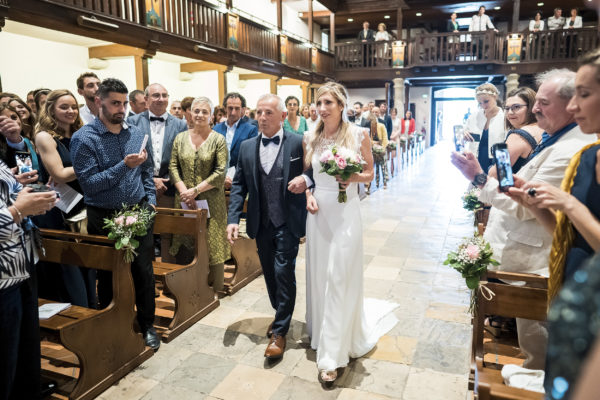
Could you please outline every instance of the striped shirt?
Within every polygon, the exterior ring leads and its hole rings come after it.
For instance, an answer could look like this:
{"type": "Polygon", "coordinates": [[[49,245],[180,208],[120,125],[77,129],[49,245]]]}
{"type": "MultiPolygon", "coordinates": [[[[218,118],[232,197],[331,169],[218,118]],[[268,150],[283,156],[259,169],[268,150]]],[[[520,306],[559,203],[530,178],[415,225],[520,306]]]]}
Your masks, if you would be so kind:
{"type": "Polygon", "coordinates": [[[30,237],[24,233],[20,226],[16,224],[8,208],[13,202],[10,196],[19,192],[23,188],[15,179],[10,170],[4,162],[0,161],[0,290],[6,289],[28,279],[29,275],[27,268],[28,262],[24,249],[29,249],[30,237]]]}

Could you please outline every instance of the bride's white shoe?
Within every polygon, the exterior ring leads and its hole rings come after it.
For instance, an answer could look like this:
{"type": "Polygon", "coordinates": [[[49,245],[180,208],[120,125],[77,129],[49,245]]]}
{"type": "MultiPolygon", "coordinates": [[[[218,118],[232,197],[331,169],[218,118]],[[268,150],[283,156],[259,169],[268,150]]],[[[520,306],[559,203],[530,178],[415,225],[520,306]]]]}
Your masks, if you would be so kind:
{"type": "Polygon", "coordinates": [[[330,371],[324,370],[319,370],[319,376],[320,380],[324,383],[329,383],[334,382],[337,378],[337,370],[330,371]]]}

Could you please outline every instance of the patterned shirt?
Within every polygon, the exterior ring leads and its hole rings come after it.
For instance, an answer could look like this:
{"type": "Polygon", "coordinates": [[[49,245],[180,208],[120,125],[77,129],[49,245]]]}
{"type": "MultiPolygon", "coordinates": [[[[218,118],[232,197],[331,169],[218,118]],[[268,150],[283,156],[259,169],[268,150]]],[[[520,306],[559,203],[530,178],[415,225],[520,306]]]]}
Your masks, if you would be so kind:
{"type": "Polygon", "coordinates": [[[139,153],[145,135],[135,126],[129,126],[124,122],[120,134],[112,134],[98,117],[91,123],[84,126],[73,135],[71,142],[71,156],[75,172],[83,191],[85,204],[106,209],[120,209],[123,204],[129,205],[138,204],[142,199],[146,198],[150,204],[156,204],[156,196],[153,178],[153,165],[148,142],[145,147],[148,155],[147,160],[141,165],[132,169],[125,165],[124,158],[129,154],[139,153]]]}

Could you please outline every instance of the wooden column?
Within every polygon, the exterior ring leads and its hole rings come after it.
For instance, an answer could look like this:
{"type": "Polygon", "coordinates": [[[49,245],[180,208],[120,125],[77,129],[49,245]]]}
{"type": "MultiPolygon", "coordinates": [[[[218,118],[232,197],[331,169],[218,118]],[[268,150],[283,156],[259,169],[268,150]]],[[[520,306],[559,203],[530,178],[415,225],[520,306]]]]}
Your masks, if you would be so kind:
{"type": "Polygon", "coordinates": [[[139,56],[135,55],[134,58],[135,69],[136,81],[136,88],[139,90],[144,90],[149,84],[148,59],[148,57],[139,56]]]}
{"type": "Polygon", "coordinates": [[[277,19],[277,28],[280,32],[282,29],[282,0],[278,0],[276,1],[277,19]]]}
{"type": "Polygon", "coordinates": [[[309,40],[312,44],[313,40],[313,0],[308,0],[308,20],[309,36],[309,40]]]}
{"type": "Polygon", "coordinates": [[[226,86],[226,76],[227,70],[225,69],[219,69],[221,70],[217,70],[218,78],[218,84],[219,100],[219,104],[223,104],[222,103],[225,97],[226,91],[227,93],[226,86]]]}
{"type": "Polygon", "coordinates": [[[310,104],[309,101],[309,83],[307,82],[301,84],[302,94],[302,105],[306,104],[310,104]]]}
{"type": "Polygon", "coordinates": [[[233,0],[225,0],[226,6],[229,9],[233,8],[233,3],[232,5],[233,0]]]}
{"type": "Polygon", "coordinates": [[[278,79],[275,77],[274,77],[270,79],[270,93],[273,94],[277,95],[278,91],[277,84],[278,79]]]}
{"type": "Polygon", "coordinates": [[[516,32],[515,33],[519,31],[518,27],[519,23],[520,11],[520,0],[513,0],[513,9],[512,28],[512,32],[516,32]]]}
{"type": "Polygon", "coordinates": [[[402,40],[403,19],[403,13],[401,8],[399,7],[398,6],[397,13],[397,30],[398,40],[402,40]]]}
{"type": "Polygon", "coordinates": [[[335,52],[335,13],[331,12],[330,15],[330,30],[329,51],[331,52],[335,52]]]}

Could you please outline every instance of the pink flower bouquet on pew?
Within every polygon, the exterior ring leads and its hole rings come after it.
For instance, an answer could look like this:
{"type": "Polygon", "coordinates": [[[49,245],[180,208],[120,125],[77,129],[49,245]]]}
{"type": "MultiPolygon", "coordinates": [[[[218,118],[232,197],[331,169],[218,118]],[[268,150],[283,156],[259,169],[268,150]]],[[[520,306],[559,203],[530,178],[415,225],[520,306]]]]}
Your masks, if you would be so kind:
{"type": "Polygon", "coordinates": [[[480,281],[481,276],[486,272],[489,265],[496,266],[500,264],[492,258],[493,252],[489,243],[480,236],[476,234],[471,238],[466,238],[459,246],[456,252],[450,252],[444,262],[444,265],[449,265],[460,273],[465,280],[467,286],[471,291],[471,298],[469,312],[473,312],[475,307],[477,294],[481,291],[485,298],[489,299],[495,294],[480,281]]]}
{"type": "MultiPolygon", "coordinates": [[[[330,146],[322,153],[319,161],[322,167],[320,171],[332,176],[340,176],[343,181],[348,180],[352,174],[363,172],[363,165],[365,162],[358,153],[346,148],[338,146],[334,144],[330,146]]],[[[338,203],[343,203],[347,201],[347,194],[345,188],[339,185],[338,203]]]]}
{"type": "Polygon", "coordinates": [[[149,226],[156,213],[140,206],[136,205],[129,207],[124,205],[122,210],[114,214],[113,218],[104,218],[104,228],[109,229],[108,238],[115,240],[115,249],[125,251],[124,260],[129,263],[133,262],[135,256],[137,256],[135,249],[139,247],[139,241],[134,238],[146,235],[149,226]]]}

